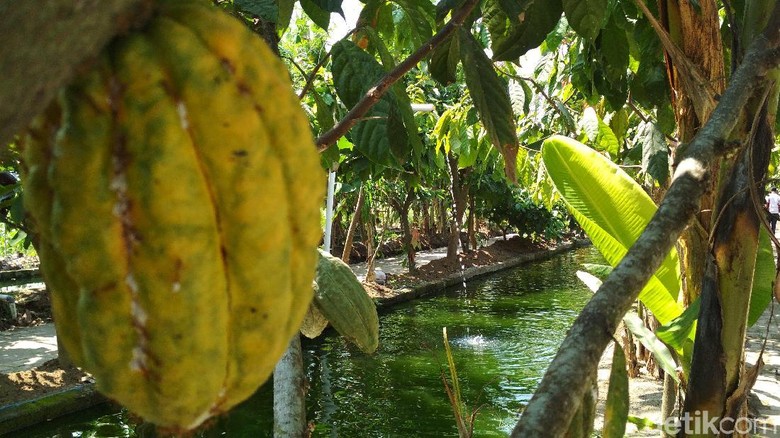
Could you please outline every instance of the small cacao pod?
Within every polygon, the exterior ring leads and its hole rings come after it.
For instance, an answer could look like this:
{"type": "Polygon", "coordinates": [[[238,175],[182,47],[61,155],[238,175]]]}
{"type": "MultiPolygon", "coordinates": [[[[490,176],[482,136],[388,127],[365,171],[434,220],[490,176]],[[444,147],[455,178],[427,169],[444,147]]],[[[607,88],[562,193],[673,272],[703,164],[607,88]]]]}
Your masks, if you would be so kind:
{"type": "Polygon", "coordinates": [[[163,0],[145,28],[124,35],[110,45],[90,69],[62,91],[56,103],[32,125],[23,142],[23,179],[26,206],[36,234],[42,269],[52,295],[53,311],[59,337],[74,362],[95,376],[97,388],[148,421],[175,433],[193,429],[250,396],[269,376],[310,305],[320,234],[319,209],[323,194],[323,174],[305,115],[292,91],[286,68],[259,38],[238,21],[207,3],[192,1],[163,0]]]}

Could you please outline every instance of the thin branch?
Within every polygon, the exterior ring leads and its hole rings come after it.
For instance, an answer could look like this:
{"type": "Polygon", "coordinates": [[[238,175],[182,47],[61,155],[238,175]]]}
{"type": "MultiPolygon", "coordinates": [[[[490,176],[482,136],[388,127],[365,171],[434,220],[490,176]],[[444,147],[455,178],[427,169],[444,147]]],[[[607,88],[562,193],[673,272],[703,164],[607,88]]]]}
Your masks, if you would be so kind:
{"type": "Polygon", "coordinates": [[[329,50],[315,66],[312,71],[307,78],[306,82],[304,86],[300,92],[298,96],[299,100],[303,99],[306,94],[313,85],[314,80],[319,69],[322,68],[329,58],[331,54],[329,50]]]}
{"type": "Polygon", "coordinates": [[[512,433],[512,437],[559,436],[564,435],[585,393],[589,377],[596,371],[600,359],[621,319],[637,298],[642,288],[661,264],[699,208],[700,200],[706,189],[711,166],[716,158],[726,153],[728,146],[726,140],[738,121],[736,116],[747,103],[770,70],[780,65],[780,4],[778,2],[763,34],[755,40],[710,117],[690,144],[687,155],[678,165],[672,183],[659,208],[644,231],[620,263],[611,273],[588,304],[583,309],[569,331],[534,395],[512,433]]]}
{"type": "Polygon", "coordinates": [[[317,138],[316,142],[318,151],[322,152],[344,135],[377,103],[387,90],[405,74],[431,53],[436,47],[445,41],[462,25],[473,9],[479,2],[479,0],[466,0],[460,10],[453,14],[451,20],[439,31],[418,49],[379,80],[347,114],[337,125],[317,138]]]}

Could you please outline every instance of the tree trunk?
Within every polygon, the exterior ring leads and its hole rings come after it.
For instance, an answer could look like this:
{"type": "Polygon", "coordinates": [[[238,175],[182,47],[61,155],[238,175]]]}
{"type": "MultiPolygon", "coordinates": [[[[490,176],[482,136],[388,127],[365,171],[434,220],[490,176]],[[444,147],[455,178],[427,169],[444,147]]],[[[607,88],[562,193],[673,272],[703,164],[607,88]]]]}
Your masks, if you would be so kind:
{"type": "MultiPolygon", "coordinates": [[[[762,110],[757,134],[753,139],[753,146],[744,150],[731,172],[731,176],[725,183],[717,204],[719,219],[716,226],[712,254],[708,259],[702,291],[701,306],[685,403],[685,412],[691,415],[703,414],[711,418],[724,418],[737,419],[746,395],[736,393],[742,376],[745,332],[757,250],[760,221],[754,208],[749,186],[763,179],[773,144],[773,134],[762,110]]],[[[708,432],[689,436],[712,436],[708,432]]]]}
{"type": "MultiPolygon", "coordinates": [[[[677,383],[670,374],[665,374],[662,397],[661,413],[662,415],[660,424],[667,424],[667,419],[672,417],[677,399],[677,383]]],[[[670,434],[662,428],[660,434],[661,438],[673,438],[673,435],[670,434]]]]}
{"type": "Polygon", "coordinates": [[[403,201],[399,202],[391,199],[390,204],[399,216],[399,220],[402,232],[402,244],[407,256],[407,268],[410,273],[416,271],[415,254],[415,249],[413,243],[413,237],[411,227],[409,221],[409,212],[411,204],[415,196],[415,188],[406,184],[406,195],[403,201]]]}
{"type": "Polygon", "coordinates": [[[476,250],[478,246],[476,235],[476,227],[475,202],[474,195],[469,193],[469,203],[468,226],[468,239],[470,248],[476,250]]]}
{"type": "Polygon", "coordinates": [[[461,243],[460,230],[468,196],[468,187],[462,186],[461,177],[458,167],[458,160],[452,153],[448,153],[447,159],[450,172],[451,184],[452,210],[450,220],[450,233],[447,250],[447,259],[453,262],[457,260],[459,245],[465,250],[467,247],[467,241],[461,243]]]}
{"type": "Polygon", "coordinates": [[[422,229],[429,237],[432,233],[431,217],[430,210],[431,209],[430,202],[424,199],[421,206],[422,222],[422,229]]]}
{"type": "Polygon", "coordinates": [[[364,188],[361,184],[358,194],[355,211],[349,226],[341,258],[345,263],[349,264],[353,244],[354,236],[357,226],[360,222],[361,213],[364,202],[364,188]]]}
{"type": "Polygon", "coordinates": [[[375,282],[376,278],[374,264],[376,251],[375,253],[374,237],[375,232],[373,225],[373,219],[371,214],[369,212],[369,219],[363,224],[364,228],[364,235],[365,237],[364,242],[367,254],[366,263],[366,273],[365,282],[375,282]]]}
{"type": "Polygon", "coordinates": [[[274,438],[301,438],[309,436],[306,414],[305,403],[306,385],[303,364],[303,357],[299,335],[295,333],[287,349],[277,364],[274,370],[273,380],[274,388],[273,392],[274,398],[273,410],[274,414],[274,438]]]}
{"type": "Polygon", "coordinates": [[[447,213],[448,210],[444,201],[440,199],[437,199],[436,202],[438,217],[437,225],[436,229],[438,234],[442,234],[449,229],[450,223],[450,217],[447,213]]]}
{"type": "MultiPolygon", "coordinates": [[[[757,249],[760,221],[753,206],[751,186],[764,179],[773,143],[772,122],[767,117],[767,108],[755,96],[729,138],[748,144],[735,159],[722,162],[713,184],[717,198],[713,204],[711,225],[705,224],[704,231],[713,227],[714,239],[710,250],[707,243],[690,239],[683,241],[684,249],[702,251],[683,255],[692,265],[686,266],[687,300],[693,300],[697,285],[701,285],[701,307],[684,407],[685,416],[695,419],[729,419],[736,422],[740,417],[746,394],[738,394],[738,385],[742,378],[745,331],[757,249]],[[697,283],[694,277],[703,262],[703,279],[697,283]],[[756,131],[750,133],[755,120],[756,131]]],[[[717,6],[714,2],[701,2],[702,12],[680,3],[679,10],[683,41],[690,41],[685,48],[695,54],[705,52],[708,46],[710,59],[722,59],[719,37],[707,39],[708,35],[719,32],[717,6]],[[704,20],[687,28],[686,23],[704,20]],[[702,32],[703,25],[710,32],[702,32]]],[[[707,62],[707,55],[698,59],[691,55],[714,82],[725,76],[722,63],[707,62]]],[[[713,430],[699,430],[688,435],[684,430],[679,436],[715,436],[713,430]]],[[[769,17],[772,4],[764,2],[761,20],[769,17]]],[[[754,96],[773,95],[773,91],[760,86],[754,96]]],[[[743,27],[753,29],[766,23],[745,21],[743,27]]],[[[705,233],[693,229],[688,235],[697,234],[699,241],[705,233]]],[[[755,2],[748,9],[748,14],[760,2],[755,2]]],[[[758,184],[759,196],[763,200],[763,191],[758,184]]],[[[684,97],[697,91],[687,89],[684,97]]],[[[702,110],[694,106],[698,118],[702,110]]],[[[682,124],[680,129],[696,129],[682,124]]],[[[733,56],[741,58],[738,50],[733,56]]]]}

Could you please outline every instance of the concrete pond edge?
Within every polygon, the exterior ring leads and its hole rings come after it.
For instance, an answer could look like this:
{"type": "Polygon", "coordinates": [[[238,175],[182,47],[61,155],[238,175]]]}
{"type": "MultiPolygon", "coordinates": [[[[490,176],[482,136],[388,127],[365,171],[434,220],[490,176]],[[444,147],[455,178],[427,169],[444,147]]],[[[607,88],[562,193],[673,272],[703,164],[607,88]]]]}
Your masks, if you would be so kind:
{"type": "MultiPolygon", "coordinates": [[[[0,436],[26,428],[105,403],[110,403],[111,400],[97,392],[93,383],[86,383],[72,388],[48,394],[41,397],[0,407],[0,436]]],[[[520,254],[514,258],[488,265],[467,268],[461,273],[457,273],[436,281],[424,282],[398,289],[396,294],[391,297],[375,299],[379,312],[387,312],[395,305],[423,297],[432,296],[465,281],[528,263],[544,260],[564,252],[590,245],[590,240],[582,239],[560,244],[554,248],[520,254]]]]}

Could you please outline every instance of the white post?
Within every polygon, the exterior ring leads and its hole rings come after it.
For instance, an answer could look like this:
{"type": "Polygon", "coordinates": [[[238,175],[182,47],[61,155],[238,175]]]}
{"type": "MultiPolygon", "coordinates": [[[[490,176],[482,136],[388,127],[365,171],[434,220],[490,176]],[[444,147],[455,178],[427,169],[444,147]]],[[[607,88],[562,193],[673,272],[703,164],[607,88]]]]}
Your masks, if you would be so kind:
{"type": "Polygon", "coordinates": [[[333,213],[333,202],[335,186],[335,180],[336,174],[335,170],[330,170],[328,173],[328,181],[326,207],[326,216],[324,238],[323,249],[330,254],[331,242],[331,237],[333,213]]]}

